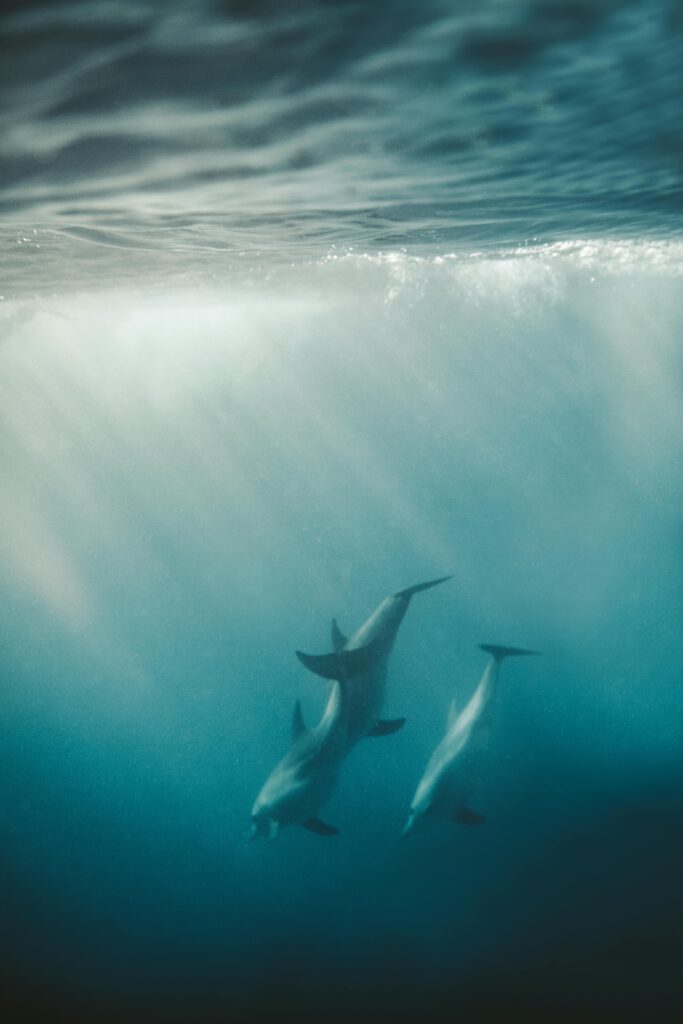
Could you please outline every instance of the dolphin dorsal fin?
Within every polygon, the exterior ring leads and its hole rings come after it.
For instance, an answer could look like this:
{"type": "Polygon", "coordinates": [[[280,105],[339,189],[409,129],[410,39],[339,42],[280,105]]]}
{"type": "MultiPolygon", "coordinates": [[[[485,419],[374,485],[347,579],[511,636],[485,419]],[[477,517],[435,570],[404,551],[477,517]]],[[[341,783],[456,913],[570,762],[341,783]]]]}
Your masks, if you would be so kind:
{"type": "Polygon", "coordinates": [[[331,638],[333,650],[338,653],[340,651],[347,645],[348,639],[339,628],[336,619],[332,619],[331,628],[331,638]]]}
{"type": "Polygon", "coordinates": [[[300,701],[297,699],[294,706],[292,721],[292,742],[295,741],[308,731],[304,721],[300,701]]]}
{"type": "Polygon", "coordinates": [[[453,699],[449,706],[447,721],[447,729],[450,730],[453,726],[458,716],[456,701],[453,699]]]}

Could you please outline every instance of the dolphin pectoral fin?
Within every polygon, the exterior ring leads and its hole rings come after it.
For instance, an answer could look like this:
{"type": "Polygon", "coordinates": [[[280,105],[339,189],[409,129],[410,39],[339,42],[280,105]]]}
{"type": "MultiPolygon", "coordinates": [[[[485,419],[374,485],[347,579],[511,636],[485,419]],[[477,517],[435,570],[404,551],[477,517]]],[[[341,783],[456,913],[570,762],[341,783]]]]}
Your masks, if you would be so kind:
{"type": "Polygon", "coordinates": [[[339,829],[323,822],[317,818],[312,818],[303,823],[303,827],[316,834],[323,836],[331,836],[339,834],[339,829]]]}
{"type": "Polygon", "coordinates": [[[337,652],[341,651],[346,645],[349,639],[343,634],[338,625],[336,619],[333,619],[331,625],[331,635],[333,650],[337,652]]]}
{"type": "Polygon", "coordinates": [[[471,826],[482,825],[485,821],[485,816],[477,813],[466,807],[461,807],[456,810],[453,815],[453,819],[460,824],[471,826]]]}
{"type": "Polygon", "coordinates": [[[312,655],[296,650],[296,656],[305,667],[322,678],[337,680],[351,678],[364,670],[371,662],[379,645],[378,639],[365,646],[357,649],[340,651],[322,655],[312,655]]]}
{"type": "Polygon", "coordinates": [[[379,737],[393,734],[403,727],[406,721],[405,717],[393,720],[377,720],[371,729],[366,733],[370,737],[379,737]]]}
{"type": "Polygon", "coordinates": [[[272,840],[276,839],[279,834],[280,824],[279,820],[272,818],[269,821],[269,827],[268,838],[272,840]]]}

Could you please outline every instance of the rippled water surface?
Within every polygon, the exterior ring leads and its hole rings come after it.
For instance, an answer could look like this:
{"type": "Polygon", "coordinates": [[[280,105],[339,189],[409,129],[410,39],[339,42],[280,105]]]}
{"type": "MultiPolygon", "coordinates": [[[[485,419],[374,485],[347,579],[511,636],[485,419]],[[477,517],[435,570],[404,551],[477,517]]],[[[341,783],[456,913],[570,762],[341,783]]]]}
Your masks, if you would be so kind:
{"type": "Polygon", "coordinates": [[[681,630],[683,579],[682,15],[675,0],[495,0],[92,2],[5,4],[0,23],[0,721],[0,1013],[13,1022],[385,1021],[665,1022],[682,1020],[683,708],[681,630]],[[388,593],[450,572],[450,582],[414,598],[392,653],[385,716],[408,719],[396,735],[362,740],[342,764],[338,789],[320,813],[340,834],[325,838],[291,826],[271,842],[247,842],[251,807],[268,773],[287,749],[296,699],[310,725],[321,717],[330,685],[302,668],[293,651],[327,651],[332,616],[350,634],[388,593]],[[399,836],[421,771],[444,730],[450,701],[465,706],[484,666],[481,641],[537,648],[543,657],[505,664],[487,751],[476,777],[477,829],[448,821],[409,838],[399,836]]]}
{"type": "Polygon", "coordinates": [[[678,3],[659,0],[637,3],[620,0],[486,0],[482,3],[341,2],[88,2],[17,6],[3,15],[1,206],[5,240],[5,290],[77,285],[110,272],[121,282],[144,272],[167,279],[229,273],[238,265],[322,256],[333,247],[369,251],[406,246],[428,252],[514,246],[530,242],[604,236],[669,238],[680,230],[683,147],[680,112],[682,20],[678,3]]]}

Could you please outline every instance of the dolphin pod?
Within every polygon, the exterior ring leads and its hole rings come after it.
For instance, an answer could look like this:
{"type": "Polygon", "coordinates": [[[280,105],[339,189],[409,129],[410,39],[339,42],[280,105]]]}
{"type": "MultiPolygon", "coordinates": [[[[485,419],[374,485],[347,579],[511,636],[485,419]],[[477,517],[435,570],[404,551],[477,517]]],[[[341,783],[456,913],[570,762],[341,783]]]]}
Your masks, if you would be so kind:
{"type": "MultiPolygon", "coordinates": [[[[318,814],[336,790],[343,759],[362,738],[390,735],[405,725],[405,718],[387,719],[380,718],[386,690],[389,660],[399,629],[413,596],[452,578],[446,576],[401,590],[383,600],[357,631],[347,638],[333,618],[331,633],[333,652],[317,655],[295,652],[300,662],[316,675],[334,682],[321,720],[312,730],[306,727],[298,700],[294,708],[290,749],[269,775],[253,805],[251,838],[276,838],[282,826],[299,825],[321,836],[337,835],[339,830],[321,820],[318,814]]],[[[460,715],[451,703],[446,734],[433,752],[412,801],[403,836],[434,821],[450,819],[465,825],[481,824],[485,819],[468,806],[476,780],[475,773],[489,733],[501,660],[505,657],[538,654],[521,648],[480,645],[491,656],[476,691],[460,715]]]]}

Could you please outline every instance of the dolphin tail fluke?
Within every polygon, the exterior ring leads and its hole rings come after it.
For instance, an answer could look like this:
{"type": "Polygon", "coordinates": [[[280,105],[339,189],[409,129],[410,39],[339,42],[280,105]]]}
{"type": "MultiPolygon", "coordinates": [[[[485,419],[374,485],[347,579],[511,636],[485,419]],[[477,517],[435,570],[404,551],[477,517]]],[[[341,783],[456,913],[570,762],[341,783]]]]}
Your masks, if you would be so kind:
{"type": "Polygon", "coordinates": [[[487,644],[479,644],[480,648],[491,655],[498,662],[502,661],[504,658],[512,656],[530,656],[539,655],[541,652],[519,648],[487,644]]]}
{"type": "Polygon", "coordinates": [[[313,655],[297,650],[295,653],[300,662],[310,671],[322,678],[334,680],[338,678],[340,671],[340,662],[337,652],[323,655],[313,655]]]}
{"type": "Polygon", "coordinates": [[[436,586],[452,578],[452,575],[448,575],[437,579],[415,585],[400,591],[392,595],[395,597],[405,597],[409,598],[418,593],[436,586]]]}
{"type": "Polygon", "coordinates": [[[333,649],[336,653],[340,651],[346,646],[348,639],[340,629],[336,620],[337,619],[332,619],[331,628],[331,636],[333,649]]]}
{"type": "Polygon", "coordinates": [[[351,650],[337,651],[322,655],[313,655],[297,650],[296,655],[300,662],[313,673],[325,679],[338,680],[349,679],[363,671],[371,662],[374,657],[378,642],[374,641],[364,647],[351,650]]]}

